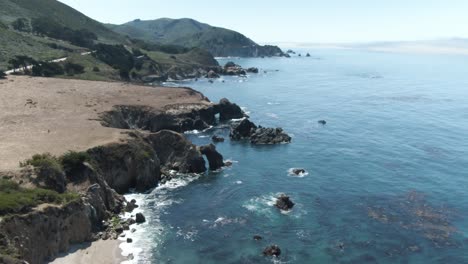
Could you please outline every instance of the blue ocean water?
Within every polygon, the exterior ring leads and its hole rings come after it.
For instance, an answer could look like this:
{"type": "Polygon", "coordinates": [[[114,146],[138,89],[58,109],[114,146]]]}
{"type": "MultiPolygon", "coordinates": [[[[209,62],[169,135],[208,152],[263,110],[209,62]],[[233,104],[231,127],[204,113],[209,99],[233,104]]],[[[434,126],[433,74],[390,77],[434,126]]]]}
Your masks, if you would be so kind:
{"type": "MultiPolygon", "coordinates": [[[[263,126],[281,127],[293,137],[292,144],[271,146],[253,146],[247,143],[227,141],[216,145],[219,151],[234,163],[231,168],[197,177],[186,177],[160,187],[149,194],[135,195],[149,220],[134,233],[134,246],[140,250],[136,260],[140,263],[468,263],[468,56],[398,54],[343,50],[309,50],[312,57],[249,59],[233,59],[244,67],[256,66],[261,69],[260,74],[252,74],[247,78],[225,77],[212,84],[205,80],[182,83],[200,91],[213,101],[226,97],[244,107],[252,121],[263,126]],[[290,213],[281,212],[272,206],[275,196],[281,193],[289,195],[296,205],[290,213]],[[278,244],[282,250],[280,258],[262,257],[262,249],[271,244],[278,244]],[[294,167],[305,168],[309,173],[303,177],[292,177],[287,171],[294,167]],[[261,235],[264,240],[254,241],[253,235],[261,235]],[[324,127],[316,122],[322,119],[328,121],[324,127]]],[[[214,133],[228,137],[229,130],[221,126],[205,132],[186,134],[197,145],[208,144],[214,133]]]]}

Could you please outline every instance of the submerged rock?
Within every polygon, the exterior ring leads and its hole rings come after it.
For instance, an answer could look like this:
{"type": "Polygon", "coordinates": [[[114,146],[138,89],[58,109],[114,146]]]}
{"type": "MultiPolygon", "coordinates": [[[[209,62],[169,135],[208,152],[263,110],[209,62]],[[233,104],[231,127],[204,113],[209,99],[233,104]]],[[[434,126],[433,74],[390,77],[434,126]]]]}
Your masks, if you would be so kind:
{"type": "Polygon", "coordinates": [[[253,238],[254,240],[258,241],[264,239],[259,235],[254,235],[253,238]]]}
{"type": "Polygon", "coordinates": [[[306,57],[310,57],[312,56],[308,53],[307,52],[306,57]]]}
{"type": "Polygon", "coordinates": [[[201,153],[207,157],[209,165],[210,170],[217,170],[223,167],[224,165],[223,157],[216,149],[215,145],[211,144],[208,145],[199,147],[201,153]]]}
{"type": "Polygon", "coordinates": [[[328,123],[324,120],[319,120],[318,123],[322,125],[326,125],[328,123]]]}
{"type": "Polygon", "coordinates": [[[137,213],[136,216],[135,220],[137,224],[138,222],[138,224],[140,223],[144,223],[146,220],[143,214],[141,213],[137,213]]]}
{"type": "Polygon", "coordinates": [[[223,142],[226,140],[222,137],[217,135],[213,135],[212,137],[212,141],[216,143],[223,142]]]}
{"type": "Polygon", "coordinates": [[[259,71],[259,69],[255,67],[251,67],[246,70],[248,73],[258,73],[259,71]]]}
{"type": "Polygon", "coordinates": [[[275,205],[278,208],[285,211],[291,210],[294,206],[295,205],[290,199],[290,197],[284,194],[283,194],[278,197],[276,202],[275,205]]]}
{"type": "Polygon", "coordinates": [[[281,255],[281,249],[276,245],[272,245],[267,247],[263,250],[263,254],[267,256],[273,256],[277,257],[281,255]]]}

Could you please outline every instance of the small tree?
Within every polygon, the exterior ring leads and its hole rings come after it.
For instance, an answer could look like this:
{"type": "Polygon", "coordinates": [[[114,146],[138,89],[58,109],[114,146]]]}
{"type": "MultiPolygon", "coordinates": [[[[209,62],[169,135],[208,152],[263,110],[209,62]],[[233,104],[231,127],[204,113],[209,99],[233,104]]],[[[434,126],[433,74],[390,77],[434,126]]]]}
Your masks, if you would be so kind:
{"type": "Polygon", "coordinates": [[[66,62],[64,66],[64,69],[66,73],[70,76],[74,75],[75,74],[80,74],[84,73],[84,66],[82,66],[82,65],[69,62],[66,62]]]}
{"type": "Polygon", "coordinates": [[[0,71],[0,79],[6,79],[6,74],[1,68],[0,71]]]}
{"type": "Polygon", "coordinates": [[[25,18],[18,18],[17,20],[13,21],[11,25],[12,25],[13,29],[20,31],[27,32],[31,32],[31,26],[29,20],[25,18]]]}

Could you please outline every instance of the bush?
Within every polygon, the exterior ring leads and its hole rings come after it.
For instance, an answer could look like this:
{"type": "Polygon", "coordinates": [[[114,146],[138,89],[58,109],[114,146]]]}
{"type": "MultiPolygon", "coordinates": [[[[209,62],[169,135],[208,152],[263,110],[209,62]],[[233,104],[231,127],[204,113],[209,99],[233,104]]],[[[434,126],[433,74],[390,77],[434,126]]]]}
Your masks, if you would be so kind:
{"type": "Polygon", "coordinates": [[[100,72],[100,71],[99,67],[95,66],[93,68],[93,72],[100,72]]]}
{"type": "Polygon", "coordinates": [[[20,162],[20,166],[24,167],[29,165],[34,167],[37,174],[37,176],[34,180],[34,183],[38,186],[61,193],[65,192],[67,183],[63,168],[59,160],[54,156],[49,153],[43,154],[37,154],[32,157],[24,162],[20,162]]]}
{"type": "Polygon", "coordinates": [[[67,174],[82,167],[82,166],[84,162],[90,161],[90,157],[88,153],[86,152],[82,152],[70,151],[60,157],[60,162],[62,166],[67,174]]]}
{"type": "Polygon", "coordinates": [[[79,199],[79,195],[76,193],[66,193],[60,194],[54,191],[39,188],[31,189],[21,188],[18,184],[8,180],[0,179],[0,215],[12,213],[24,213],[36,206],[45,203],[50,203],[59,205],[68,203],[79,199]]]}
{"type": "Polygon", "coordinates": [[[96,58],[116,69],[129,72],[134,66],[134,61],[133,54],[128,51],[123,45],[117,45],[97,44],[94,49],[97,50],[93,54],[96,58]]]}
{"type": "Polygon", "coordinates": [[[6,74],[3,69],[0,69],[0,79],[6,79],[6,74]]]}
{"type": "Polygon", "coordinates": [[[20,31],[27,32],[31,32],[31,26],[29,20],[25,18],[19,18],[14,21],[13,21],[11,25],[12,25],[13,29],[20,31]]]}
{"type": "Polygon", "coordinates": [[[65,73],[64,70],[60,64],[51,62],[40,61],[35,63],[32,68],[32,75],[34,76],[38,76],[51,77],[57,75],[62,75],[65,73]]]}
{"type": "Polygon", "coordinates": [[[66,62],[64,66],[64,69],[67,74],[71,76],[75,74],[81,74],[85,72],[84,70],[84,66],[82,66],[82,65],[69,62],[66,62]]]}

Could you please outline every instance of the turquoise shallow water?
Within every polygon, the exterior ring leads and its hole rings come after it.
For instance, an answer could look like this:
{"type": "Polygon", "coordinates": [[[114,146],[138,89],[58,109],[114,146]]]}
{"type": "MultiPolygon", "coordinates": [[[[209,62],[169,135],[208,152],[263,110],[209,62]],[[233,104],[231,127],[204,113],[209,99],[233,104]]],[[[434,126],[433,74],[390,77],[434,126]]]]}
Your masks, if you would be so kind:
{"type": "MultiPolygon", "coordinates": [[[[253,146],[249,144],[229,141],[216,145],[225,158],[235,161],[233,166],[220,172],[205,175],[184,186],[187,181],[180,180],[167,187],[161,187],[149,194],[137,196],[149,221],[136,233],[134,246],[140,248],[138,263],[468,263],[468,58],[460,56],[393,54],[332,50],[312,50],[312,58],[235,59],[244,67],[255,66],[261,68],[261,73],[247,78],[227,77],[212,84],[205,80],[183,83],[202,92],[213,101],[226,97],[244,107],[255,123],[265,126],[280,126],[293,136],[292,144],[273,146],[253,146]],[[291,213],[283,214],[271,206],[273,197],[281,193],[289,194],[296,205],[291,213]],[[279,259],[261,256],[263,248],[270,244],[278,244],[284,252],[279,259]],[[288,176],[288,168],[304,167],[309,175],[301,178],[288,176]],[[263,241],[253,241],[252,235],[263,235],[263,241]],[[322,126],[316,122],[324,118],[328,125],[322,126]]],[[[203,133],[186,135],[196,144],[208,144],[213,132],[228,137],[228,129],[220,127],[203,133]]]]}

